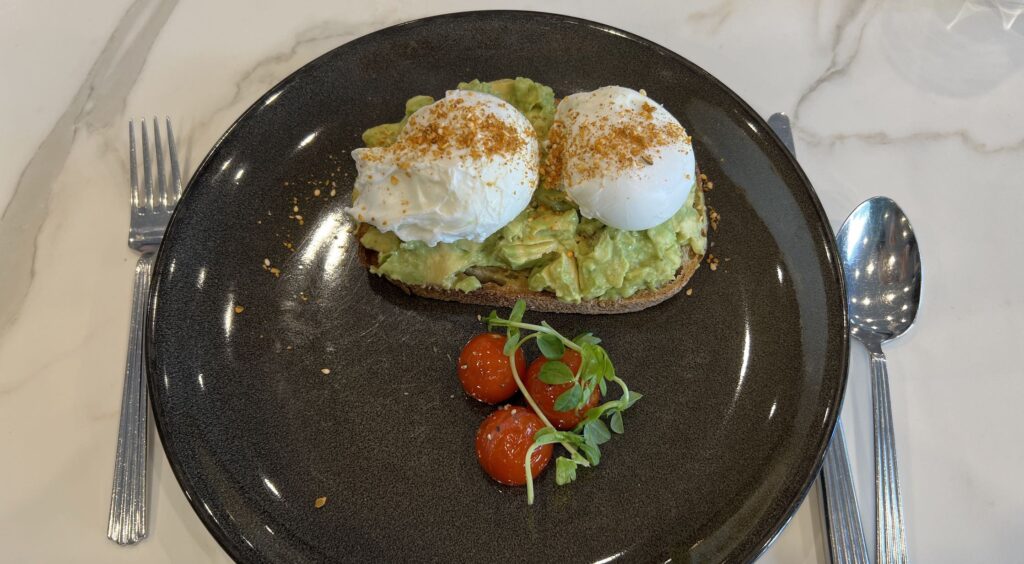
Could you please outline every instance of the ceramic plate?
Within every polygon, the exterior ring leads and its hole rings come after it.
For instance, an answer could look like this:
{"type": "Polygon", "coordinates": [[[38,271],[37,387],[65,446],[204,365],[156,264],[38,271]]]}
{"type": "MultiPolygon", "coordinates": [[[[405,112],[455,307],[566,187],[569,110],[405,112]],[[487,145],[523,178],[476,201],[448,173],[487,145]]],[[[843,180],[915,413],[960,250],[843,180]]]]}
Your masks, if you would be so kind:
{"type": "Polygon", "coordinates": [[[677,54],[619,29],[564,16],[517,12],[475,12],[429,18],[384,29],[339,47],[303,67],[264,95],[229,129],[198,168],[170,224],[156,266],[147,338],[147,367],[157,427],[176,477],[203,522],[234,559],[255,562],[353,561],[628,561],[744,561],[758,555],[792,515],[812,482],[836,418],[846,377],[847,335],[842,280],[830,227],[807,179],[761,118],[715,78],[677,54]],[[524,489],[498,486],[479,469],[474,456],[474,432],[490,409],[464,397],[455,374],[455,360],[488,308],[411,298],[360,267],[345,214],[355,170],[349,155],[366,127],[400,118],[405,99],[420,93],[438,97],[462,80],[526,76],[551,86],[559,96],[611,84],[642,88],[680,119],[692,135],[699,166],[715,183],[708,202],[722,217],[710,250],[721,261],[716,271],[701,267],[685,293],[641,313],[616,316],[527,315],[572,333],[592,331],[603,338],[620,374],[645,397],[626,416],[626,434],[604,446],[602,464],[570,486],[557,487],[550,470],[537,481],[537,504],[527,507],[524,489]]]}

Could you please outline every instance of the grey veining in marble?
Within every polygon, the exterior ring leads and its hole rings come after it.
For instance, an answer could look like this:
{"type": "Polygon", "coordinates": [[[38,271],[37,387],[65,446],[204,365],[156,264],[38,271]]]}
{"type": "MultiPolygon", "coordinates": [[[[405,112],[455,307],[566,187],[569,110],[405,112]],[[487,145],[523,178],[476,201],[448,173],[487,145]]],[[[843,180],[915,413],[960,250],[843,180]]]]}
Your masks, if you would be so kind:
{"type": "Polygon", "coordinates": [[[50,194],[77,135],[108,127],[123,117],[125,100],[141,71],[151,48],[179,0],[136,0],[124,15],[74,96],[22,172],[12,197],[0,217],[0,263],[0,291],[6,298],[0,302],[0,337],[17,314],[34,275],[38,232],[47,215],[50,194]]]}

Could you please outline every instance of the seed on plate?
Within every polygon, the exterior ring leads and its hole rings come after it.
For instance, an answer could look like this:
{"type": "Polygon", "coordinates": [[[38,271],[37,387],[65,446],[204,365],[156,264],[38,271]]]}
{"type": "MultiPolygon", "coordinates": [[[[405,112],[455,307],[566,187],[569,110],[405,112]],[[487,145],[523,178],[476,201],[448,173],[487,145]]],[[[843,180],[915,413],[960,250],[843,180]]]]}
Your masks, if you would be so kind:
{"type": "Polygon", "coordinates": [[[315,189],[317,190],[314,190],[313,194],[315,197],[319,197],[321,193],[320,189],[315,189]]]}
{"type": "Polygon", "coordinates": [[[322,368],[321,371],[323,374],[327,375],[331,373],[331,370],[328,368],[322,368]]]}
{"type": "Polygon", "coordinates": [[[329,194],[332,198],[333,197],[336,195],[336,190],[334,189],[332,189],[329,194]]]}
{"type": "Polygon", "coordinates": [[[299,211],[299,207],[296,205],[294,206],[293,207],[293,212],[297,212],[299,211]]]}
{"type": "Polygon", "coordinates": [[[269,258],[265,258],[263,262],[264,265],[269,267],[271,263],[269,258]]]}
{"type": "Polygon", "coordinates": [[[688,296],[692,296],[693,294],[693,290],[694,289],[690,288],[686,290],[686,295],[688,296]]]}
{"type": "Polygon", "coordinates": [[[244,306],[238,305],[237,304],[234,308],[234,312],[237,314],[241,314],[245,309],[244,306]]]}
{"type": "Polygon", "coordinates": [[[315,500],[314,504],[315,508],[319,509],[320,508],[324,507],[327,501],[327,497],[319,497],[315,500]]]}

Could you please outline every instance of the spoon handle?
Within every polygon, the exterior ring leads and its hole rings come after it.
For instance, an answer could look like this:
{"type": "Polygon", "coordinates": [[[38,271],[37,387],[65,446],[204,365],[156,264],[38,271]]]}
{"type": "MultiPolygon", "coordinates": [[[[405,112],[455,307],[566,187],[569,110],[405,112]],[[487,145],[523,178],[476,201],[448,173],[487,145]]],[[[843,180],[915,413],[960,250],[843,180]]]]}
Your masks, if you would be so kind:
{"type": "Polygon", "coordinates": [[[908,560],[905,536],[904,515],[899,484],[889,385],[887,371],[886,358],[880,347],[870,352],[872,380],[876,490],[876,536],[877,564],[906,564],[908,560]]]}

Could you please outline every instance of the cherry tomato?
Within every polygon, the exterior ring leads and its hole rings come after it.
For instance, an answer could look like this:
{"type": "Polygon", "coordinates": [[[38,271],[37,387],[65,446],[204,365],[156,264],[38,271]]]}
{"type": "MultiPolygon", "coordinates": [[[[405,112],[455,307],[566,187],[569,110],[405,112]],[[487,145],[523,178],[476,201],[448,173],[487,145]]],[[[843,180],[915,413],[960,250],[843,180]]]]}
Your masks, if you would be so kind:
{"type": "MultiPolygon", "coordinates": [[[[543,356],[531,362],[524,385],[538,406],[551,423],[560,430],[568,430],[574,428],[583,418],[587,410],[597,405],[600,400],[600,391],[596,388],[585,406],[577,410],[565,412],[555,411],[554,406],[555,402],[560,395],[572,387],[571,383],[552,385],[542,382],[539,378],[541,369],[549,360],[543,356]]],[[[561,360],[574,374],[578,371],[582,360],[579,353],[567,348],[561,360]]]]}
{"type": "MultiPolygon", "coordinates": [[[[545,426],[541,419],[527,407],[506,405],[492,412],[481,424],[476,437],[476,450],[478,461],[485,472],[498,482],[508,485],[524,485],[526,481],[525,466],[526,454],[533,441],[534,434],[545,426]]],[[[535,449],[531,458],[531,474],[536,477],[548,466],[553,450],[551,443],[535,449]]]]}
{"type": "MultiPolygon", "coordinates": [[[[485,333],[476,336],[465,345],[460,354],[458,364],[458,377],[466,393],[475,399],[491,405],[505,401],[514,395],[518,390],[512,374],[508,357],[503,352],[507,338],[503,335],[492,333],[485,333]]],[[[526,362],[522,349],[517,349],[515,356],[518,374],[523,375],[526,370],[526,362]]]]}

